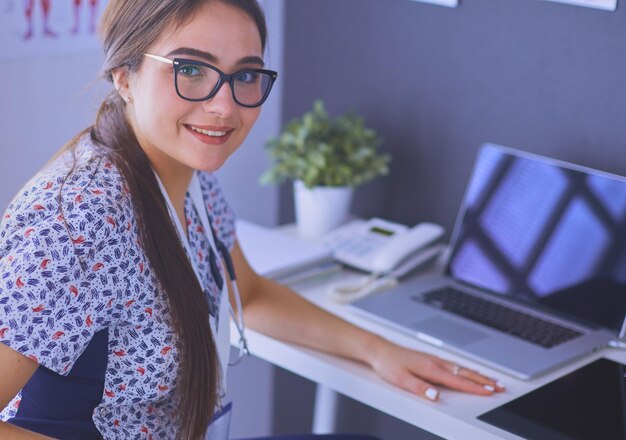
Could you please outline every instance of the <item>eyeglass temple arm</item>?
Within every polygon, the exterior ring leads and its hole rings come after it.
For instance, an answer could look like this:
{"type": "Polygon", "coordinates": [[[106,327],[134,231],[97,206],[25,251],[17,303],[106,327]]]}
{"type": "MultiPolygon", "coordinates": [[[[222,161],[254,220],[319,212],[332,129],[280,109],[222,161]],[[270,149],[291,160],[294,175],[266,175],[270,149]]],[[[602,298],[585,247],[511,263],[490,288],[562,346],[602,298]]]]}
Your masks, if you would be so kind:
{"type": "Polygon", "coordinates": [[[173,65],[175,61],[164,57],[147,53],[144,53],[145,56],[149,57],[158,61],[167,63],[173,65]]]}

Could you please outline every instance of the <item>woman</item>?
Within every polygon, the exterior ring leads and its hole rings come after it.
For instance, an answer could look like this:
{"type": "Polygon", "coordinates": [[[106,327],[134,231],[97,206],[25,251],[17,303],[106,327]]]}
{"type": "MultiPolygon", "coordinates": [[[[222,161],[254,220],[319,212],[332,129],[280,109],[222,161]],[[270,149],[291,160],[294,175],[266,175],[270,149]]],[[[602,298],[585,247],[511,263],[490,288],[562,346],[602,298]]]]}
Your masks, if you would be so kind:
{"type": "Polygon", "coordinates": [[[485,396],[503,390],[491,379],[432,356],[407,350],[359,329],[311,305],[285,287],[254,274],[236,241],[232,214],[213,175],[246,138],[277,75],[264,67],[263,57],[266,35],[264,17],[255,0],[111,0],[102,19],[106,75],[115,88],[102,104],[94,125],[83,131],[25,186],[7,209],[0,228],[0,407],[6,406],[0,426],[0,438],[40,438],[36,433],[65,438],[202,438],[209,424],[211,438],[219,438],[218,429],[228,424],[229,406],[221,399],[225,385],[222,379],[227,366],[229,295],[237,312],[238,283],[246,321],[251,327],[266,334],[364,362],[389,382],[435,401],[438,397],[437,384],[485,396]]]}

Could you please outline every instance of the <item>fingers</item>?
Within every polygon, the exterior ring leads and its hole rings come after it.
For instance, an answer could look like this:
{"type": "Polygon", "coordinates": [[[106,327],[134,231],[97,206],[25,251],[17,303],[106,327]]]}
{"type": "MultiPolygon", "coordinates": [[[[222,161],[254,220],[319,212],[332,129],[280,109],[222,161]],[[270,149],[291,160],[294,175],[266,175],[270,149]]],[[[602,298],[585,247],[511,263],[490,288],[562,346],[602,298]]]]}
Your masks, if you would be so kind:
{"type": "Polygon", "coordinates": [[[416,395],[418,395],[428,399],[432,401],[437,401],[440,395],[439,391],[436,387],[429,383],[411,374],[407,374],[396,384],[406,390],[416,395]]]}
{"type": "Polygon", "coordinates": [[[450,388],[479,395],[490,395],[496,392],[502,392],[505,388],[504,384],[492,378],[483,375],[475,371],[441,359],[433,359],[433,363],[437,367],[428,369],[427,373],[421,372],[421,375],[425,378],[439,384],[444,385],[450,388]]]}
{"type": "Polygon", "coordinates": [[[373,358],[371,364],[375,371],[384,379],[391,383],[412,393],[432,401],[437,401],[440,396],[439,385],[461,391],[485,396],[504,391],[505,387],[503,383],[472,370],[428,354],[411,350],[392,344],[388,344],[385,351],[373,358]]]}
{"type": "Polygon", "coordinates": [[[502,392],[506,388],[503,382],[501,382],[496,379],[485,376],[473,370],[464,368],[461,367],[457,375],[466,378],[482,385],[486,389],[491,391],[502,392]]]}
{"type": "Polygon", "coordinates": [[[412,393],[426,398],[432,401],[439,400],[440,392],[435,384],[445,386],[452,389],[479,395],[491,396],[495,392],[500,392],[504,391],[504,386],[493,379],[485,376],[477,372],[457,365],[449,362],[434,358],[426,360],[414,371],[406,370],[394,380],[392,382],[404,389],[412,393]]]}

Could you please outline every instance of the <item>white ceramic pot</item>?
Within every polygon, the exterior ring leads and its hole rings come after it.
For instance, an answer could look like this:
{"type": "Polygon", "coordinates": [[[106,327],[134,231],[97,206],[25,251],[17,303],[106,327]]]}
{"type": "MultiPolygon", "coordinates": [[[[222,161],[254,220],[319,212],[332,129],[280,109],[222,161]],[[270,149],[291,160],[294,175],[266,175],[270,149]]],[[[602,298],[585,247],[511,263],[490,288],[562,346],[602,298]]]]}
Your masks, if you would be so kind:
{"type": "Polygon", "coordinates": [[[316,187],[309,189],[300,181],[294,181],[294,188],[296,220],[299,235],[308,239],[317,239],[345,222],[348,218],[353,191],[353,187],[316,187]]]}

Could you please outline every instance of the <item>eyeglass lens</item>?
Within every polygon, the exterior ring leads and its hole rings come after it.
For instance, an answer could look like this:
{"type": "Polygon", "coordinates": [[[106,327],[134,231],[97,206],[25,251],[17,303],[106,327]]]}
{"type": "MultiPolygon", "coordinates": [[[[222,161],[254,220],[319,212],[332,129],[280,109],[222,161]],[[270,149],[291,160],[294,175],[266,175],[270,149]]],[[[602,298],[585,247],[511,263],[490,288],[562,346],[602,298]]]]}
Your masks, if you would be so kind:
{"type": "MultiPolygon", "coordinates": [[[[206,99],[214,90],[220,79],[220,73],[208,66],[192,64],[183,64],[178,67],[176,74],[176,84],[179,94],[188,99],[197,100],[206,99]]],[[[231,80],[232,92],[236,101],[244,105],[255,106],[263,101],[271,84],[272,79],[269,74],[250,70],[244,70],[237,73],[231,80]]]]}

